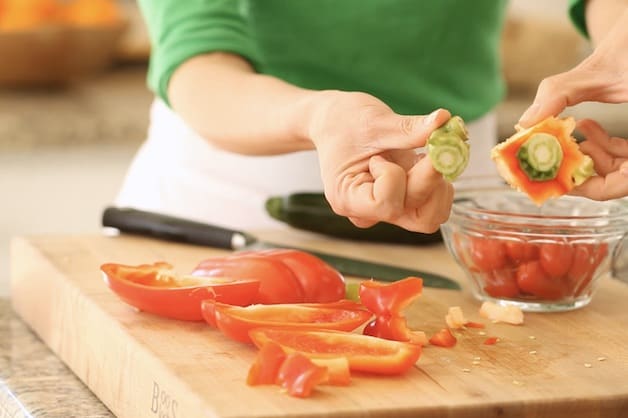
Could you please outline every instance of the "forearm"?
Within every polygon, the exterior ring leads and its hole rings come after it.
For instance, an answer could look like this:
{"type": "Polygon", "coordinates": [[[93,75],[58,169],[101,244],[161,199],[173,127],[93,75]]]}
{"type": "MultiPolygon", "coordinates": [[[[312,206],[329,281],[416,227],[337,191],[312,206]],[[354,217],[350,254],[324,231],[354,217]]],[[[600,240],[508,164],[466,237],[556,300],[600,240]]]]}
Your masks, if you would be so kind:
{"type": "MultiPolygon", "coordinates": [[[[598,46],[606,35],[616,26],[623,29],[625,33],[628,33],[628,0],[588,0],[586,7],[586,22],[588,31],[594,46],[598,46]]],[[[623,51],[617,51],[618,54],[623,51]]]]}
{"type": "Polygon", "coordinates": [[[271,155],[315,148],[308,134],[308,125],[312,112],[314,99],[316,92],[300,88],[275,78],[255,73],[246,60],[232,54],[214,53],[192,58],[179,67],[172,77],[168,89],[170,101],[173,108],[192,128],[214,145],[233,152],[252,155],[271,155]]]}

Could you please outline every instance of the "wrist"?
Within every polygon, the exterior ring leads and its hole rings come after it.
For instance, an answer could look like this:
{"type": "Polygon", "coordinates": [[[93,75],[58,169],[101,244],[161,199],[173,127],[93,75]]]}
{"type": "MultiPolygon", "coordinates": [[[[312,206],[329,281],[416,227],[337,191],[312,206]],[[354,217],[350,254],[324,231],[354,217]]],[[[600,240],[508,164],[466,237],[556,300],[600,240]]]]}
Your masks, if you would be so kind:
{"type": "Polygon", "coordinates": [[[329,110],[342,92],[334,90],[310,90],[296,103],[293,128],[296,137],[301,138],[304,143],[308,143],[311,149],[317,148],[321,144],[316,143],[321,139],[320,133],[328,118],[329,110]]]}

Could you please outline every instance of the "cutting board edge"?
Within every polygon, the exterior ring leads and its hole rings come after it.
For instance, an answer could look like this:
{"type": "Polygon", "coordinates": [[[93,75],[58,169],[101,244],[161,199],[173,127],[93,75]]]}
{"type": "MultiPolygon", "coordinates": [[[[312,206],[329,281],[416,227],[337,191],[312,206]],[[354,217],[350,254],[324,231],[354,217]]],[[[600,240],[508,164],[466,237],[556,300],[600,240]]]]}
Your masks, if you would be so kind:
{"type": "Polygon", "coordinates": [[[89,297],[63,277],[63,273],[27,237],[17,237],[11,240],[11,281],[12,307],[19,316],[87,387],[119,418],[153,418],[157,416],[168,418],[198,416],[198,411],[205,411],[204,417],[218,417],[211,412],[211,406],[187,388],[184,382],[177,388],[169,387],[166,383],[173,380],[173,373],[139,342],[133,339],[128,345],[122,344],[112,345],[112,341],[125,341],[115,334],[127,334],[123,326],[113,321],[100,321],[108,326],[96,328],[90,326],[95,315],[100,315],[106,319],[107,314],[95,304],[91,304],[91,312],[85,311],[89,297]],[[74,332],[45,332],[54,328],[37,322],[38,317],[44,317],[57,324],[72,323],[65,318],[81,318],[74,332]],[[63,292],[72,293],[77,303],[69,303],[59,310],[54,301],[62,300],[57,297],[44,298],[36,295],[52,294],[57,295],[63,292]],[[43,263],[49,267],[44,275],[32,267],[36,262],[43,263]],[[107,387],[106,381],[119,382],[118,389],[107,387]],[[89,345],[89,349],[77,350],[79,344],[89,345]],[[20,256],[31,263],[19,263],[20,256]],[[186,403],[176,402],[183,397],[187,398],[186,403]],[[83,357],[75,355],[82,352],[87,354],[83,357]],[[145,370],[153,370],[148,377],[145,370]],[[142,367],[141,361],[149,363],[142,367]],[[125,384],[131,387],[125,391],[125,384]]]}

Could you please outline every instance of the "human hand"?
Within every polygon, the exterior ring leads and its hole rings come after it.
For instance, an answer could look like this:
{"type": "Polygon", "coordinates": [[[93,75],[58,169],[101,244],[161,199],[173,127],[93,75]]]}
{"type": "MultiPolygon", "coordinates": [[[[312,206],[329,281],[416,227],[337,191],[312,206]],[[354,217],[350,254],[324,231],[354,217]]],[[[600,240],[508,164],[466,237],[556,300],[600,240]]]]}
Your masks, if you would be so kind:
{"type": "Polygon", "coordinates": [[[529,127],[550,116],[555,116],[561,113],[566,107],[589,101],[608,103],[619,103],[628,102],[628,9],[617,20],[614,26],[603,38],[592,54],[573,69],[547,78],[540,83],[533,104],[523,113],[518,124],[525,128],[529,127]]]}
{"type": "Polygon", "coordinates": [[[415,152],[416,148],[423,147],[432,131],[445,123],[451,116],[448,111],[440,109],[427,116],[403,116],[397,114],[383,102],[368,94],[333,91],[321,92],[309,129],[309,135],[317,149],[326,197],[335,212],[349,218],[356,226],[365,228],[382,221],[394,224],[409,230],[428,233],[436,231],[448,218],[453,198],[453,187],[433,167],[429,159],[415,152]]]}
{"type": "Polygon", "coordinates": [[[587,139],[580,144],[580,149],[593,159],[595,168],[598,175],[592,177],[581,185],[573,189],[571,194],[583,196],[596,200],[606,200],[628,196],[628,140],[617,137],[612,137],[596,122],[589,119],[578,121],[577,128],[587,139]]]}

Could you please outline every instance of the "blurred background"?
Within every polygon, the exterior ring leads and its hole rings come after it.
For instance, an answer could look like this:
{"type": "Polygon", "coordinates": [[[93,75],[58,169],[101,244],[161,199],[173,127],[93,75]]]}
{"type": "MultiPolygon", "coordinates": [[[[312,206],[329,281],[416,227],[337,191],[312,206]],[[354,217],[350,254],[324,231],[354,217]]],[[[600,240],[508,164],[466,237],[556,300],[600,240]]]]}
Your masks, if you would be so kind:
{"type": "MultiPolygon", "coordinates": [[[[148,121],[148,111],[152,96],[145,86],[146,67],[150,49],[145,27],[134,0],[75,0],[61,12],[54,9],[54,0],[0,0],[0,297],[8,295],[10,237],[18,235],[98,233],[102,208],[112,202],[133,154],[143,140],[148,121]],[[6,13],[8,1],[22,4],[13,14],[6,13]],[[54,26],[45,22],[55,19],[54,26]]],[[[587,44],[567,19],[566,0],[511,0],[502,42],[504,74],[508,84],[508,96],[498,109],[499,137],[504,138],[510,135],[519,116],[531,101],[539,81],[545,77],[572,67],[590,50],[587,44]]],[[[628,136],[628,108],[624,105],[583,104],[568,111],[572,116],[597,118],[614,135],[628,136]]]]}

